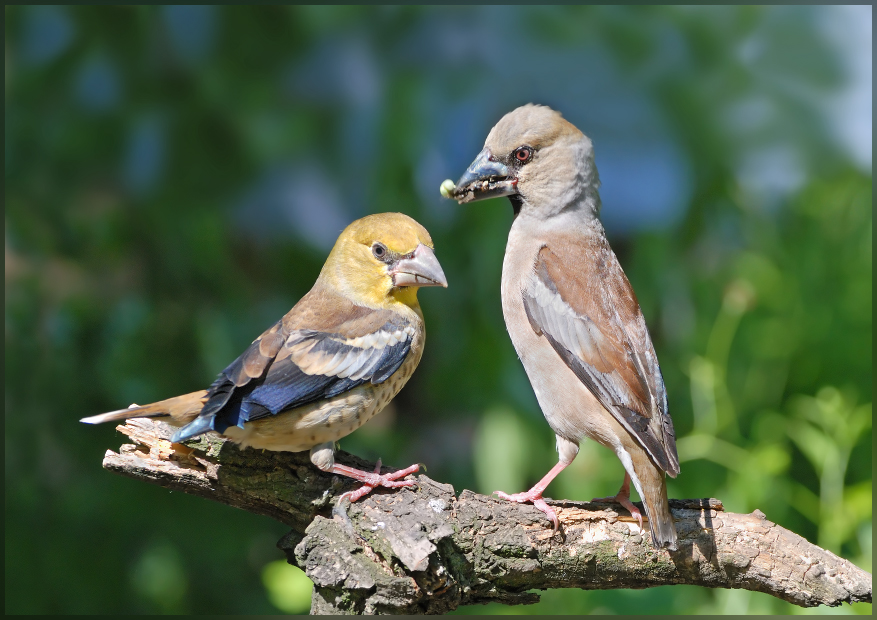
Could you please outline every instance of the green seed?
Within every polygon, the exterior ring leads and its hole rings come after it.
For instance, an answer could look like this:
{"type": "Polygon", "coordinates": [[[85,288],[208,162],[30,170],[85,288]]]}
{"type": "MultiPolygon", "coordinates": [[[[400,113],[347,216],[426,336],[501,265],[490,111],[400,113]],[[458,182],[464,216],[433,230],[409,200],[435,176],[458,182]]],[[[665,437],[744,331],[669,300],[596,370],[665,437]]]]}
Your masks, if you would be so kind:
{"type": "Polygon", "coordinates": [[[444,180],[440,187],[440,192],[443,197],[447,198],[451,198],[452,194],[455,189],[455,185],[453,181],[449,179],[444,180]]]}

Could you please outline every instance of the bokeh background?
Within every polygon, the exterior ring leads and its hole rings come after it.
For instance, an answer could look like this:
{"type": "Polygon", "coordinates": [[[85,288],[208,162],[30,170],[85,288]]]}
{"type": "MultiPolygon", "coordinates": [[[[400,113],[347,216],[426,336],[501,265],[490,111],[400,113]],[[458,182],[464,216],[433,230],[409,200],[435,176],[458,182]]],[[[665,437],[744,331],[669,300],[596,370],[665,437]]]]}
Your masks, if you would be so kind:
{"type": "MultiPolygon", "coordinates": [[[[602,184],[603,217],[611,242],[639,297],[665,376],[683,473],[668,483],[671,497],[718,497],[731,512],[763,511],[768,518],[870,571],[872,560],[872,58],[871,7],[508,7],[468,8],[6,6],[5,216],[6,613],[267,613],[308,611],[310,582],[274,548],[286,528],[271,520],[106,473],[100,465],[104,451],[125,442],[112,426],[79,425],[79,417],[200,389],[310,288],[339,231],[357,216],[384,211],[405,211],[430,229],[451,287],[420,292],[429,338],[421,367],[390,408],[342,442],[343,449],[399,467],[424,461],[431,477],[480,492],[525,490],[555,462],[553,440],[506,334],[498,285],[511,210],[504,199],[462,207],[438,197],[441,180],[460,176],[500,116],[527,101],[549,104],[593,138],[602,184]]],[[[644,591],[550,591],[536,607],[477,606],[460,612],[525,613],[794,613],[803,611],[761,593],[664,586],[644,591]]],[[[616,492],[624,470],[611,452],[591,443],[547,491],[551,497],[583,500],[616,492]]],[[[871,613],[862,603],[830,613],[871,613]]]]}

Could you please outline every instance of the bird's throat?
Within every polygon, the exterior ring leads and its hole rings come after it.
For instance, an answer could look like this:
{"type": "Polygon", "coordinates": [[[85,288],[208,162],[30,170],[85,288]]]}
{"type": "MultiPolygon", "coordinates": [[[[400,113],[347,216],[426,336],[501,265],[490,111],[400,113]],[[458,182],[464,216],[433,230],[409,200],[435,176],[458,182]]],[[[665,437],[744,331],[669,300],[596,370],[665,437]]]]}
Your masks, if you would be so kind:
{"type": "Polygon", "coordinates": [[[508,196],[510,202],[513,209],[513,213],[515,218],[519,215],[522,207],[523,201],[522,196],[515,194],[508,196]]]}
{"type": "Polygon", "coordinates": [[[391,295],[396,301],[404,304],[413,309],[419,306],[419,303],[417,297],[417,287],[401,287],[392,289],[391,295]]]}

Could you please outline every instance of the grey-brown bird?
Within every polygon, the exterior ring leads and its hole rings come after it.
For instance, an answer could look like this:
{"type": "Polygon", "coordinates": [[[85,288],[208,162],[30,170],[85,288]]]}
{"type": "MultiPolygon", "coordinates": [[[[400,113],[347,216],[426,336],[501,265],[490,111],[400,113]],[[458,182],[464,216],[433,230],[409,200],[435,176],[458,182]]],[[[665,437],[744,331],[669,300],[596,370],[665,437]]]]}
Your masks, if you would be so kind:
{"type": "Polygon", "coordinates": [[[553,478],[573,461],[584,438],[590,438],[614,451],[627,471],[621,489],[614,499],[630,511],[642,528],[642,517],[630,500],[630,480],[642,498],[655,547],[676,548],[677,533],[668,506],[665,473],[674,477],[680,472],[673,427],[668,411],[664,384],[651,338],[633,290],[609,244],[599,218],[599,182],[591,140],[557,112],[545,106],[525,105],[505,115],[490,131],[483,149],[452,190],[443,184],[443,194],[450,193],[460,204],[500,196],[508,196],[515,212],[504,259],[501,288],[503,313],[507,328],[548,423],[556,435],[559,463],[528,492],[509,495],[498,491],[499,497],[518,502],[532,502],[558,527],[557,516],[541,496],[553,478]]]}
{"type": "Polygon", "coordinates": [[[345,494],[354,502],[377,486],[394,487],[415,485],[399,479],[418,470],[418,464],[384,476],[334,463],[334,443],[368,421],[390,402],[411,377],[422,356],[425,339],[424,321],[416,293],[420,286],[448,286],[427,230],[411,218],[398,212],[371,215],[353,222],[342,232],[312,289],[279,321],[261,335],[222,372],[210,388],[155,403],[84,418],[80,421],[93,424],[137,417],[162,418],[180,428],[171,439],[176,443],[213,430],[246,447],[295,452],[310,450],[311,461],[322,470],[350,477],[365,483],[360,489],[345,494]]]}

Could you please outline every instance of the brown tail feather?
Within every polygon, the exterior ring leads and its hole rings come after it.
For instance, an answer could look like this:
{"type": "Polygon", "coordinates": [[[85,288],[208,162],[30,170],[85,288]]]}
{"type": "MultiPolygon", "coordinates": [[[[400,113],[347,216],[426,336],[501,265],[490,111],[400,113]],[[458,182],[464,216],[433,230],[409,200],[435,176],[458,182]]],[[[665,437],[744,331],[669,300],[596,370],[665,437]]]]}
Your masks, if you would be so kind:
{"type": "Polygon", "coordinates": [[[84,418],[80,422],[91,424],[97,424],[139,417],[154,418],[170,418],[165,421],[177,426],[183,426],[195,419],[203,407],[206,390],[202,390],[147,405],[118,410],[84,418]]]}
{"type": "Polygon", "coordinates": [[[672,551],[677,550],[677,534],[673,518],[670,512],[667,497],[666,483],[662,480],[659,493],[650,499],[643,501],[649,521],[653,543],[656,548],[666,548],[672,551]]]}
{"type": "Polygon", "coordinates": [[[638,489],[645,508],[653,543],[656,548],[666,548],[670,550],[676,550],[677,534],[673,518],[669,509],[665,473],[651,461],[644,451],[637,454],[632,454],[634,466],[642,488],[638,489]]]}

